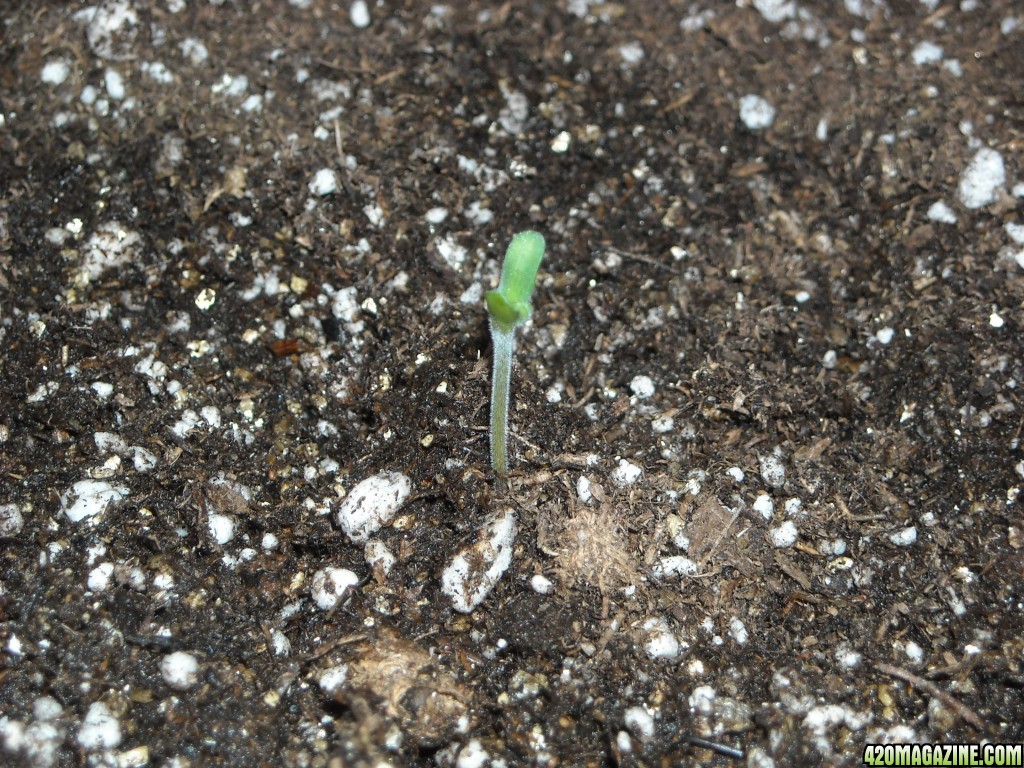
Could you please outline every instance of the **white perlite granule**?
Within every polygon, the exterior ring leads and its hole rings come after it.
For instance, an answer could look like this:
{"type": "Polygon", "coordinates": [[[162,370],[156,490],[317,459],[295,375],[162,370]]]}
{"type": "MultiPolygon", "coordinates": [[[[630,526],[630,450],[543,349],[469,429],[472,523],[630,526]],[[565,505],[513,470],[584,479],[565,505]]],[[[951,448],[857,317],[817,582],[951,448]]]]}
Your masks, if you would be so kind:
{"type": "Polygon", "coordinates": [[[989,148],[981,148],[973,157],[961,176],[958,187],[958,195],[964,206],[970,209],[977,209],[988,205],[996,200],[998,191],[1005,183],[1005,171],[1003,159],[999,152],[989,148]]]}
{"type": "Polygon", "coordinates": [[[163,679],[171,687],[178,690],[186,690],[194,686],[198,681],[199,663],[194,655],[184,652],[178,651],[165,656],[161,661],[160,668],[163,679]]]}
{"type": "Polygon", "coordinates": [[[396,472],[383,472],[365,479],[357,485],[341,503],[337,516],[338,522],[342,529],[353,542],[364,543],[383,526],[391,523],[398,511],[411,494],[412,486],[410,479],[406,475],[396,472]]]}

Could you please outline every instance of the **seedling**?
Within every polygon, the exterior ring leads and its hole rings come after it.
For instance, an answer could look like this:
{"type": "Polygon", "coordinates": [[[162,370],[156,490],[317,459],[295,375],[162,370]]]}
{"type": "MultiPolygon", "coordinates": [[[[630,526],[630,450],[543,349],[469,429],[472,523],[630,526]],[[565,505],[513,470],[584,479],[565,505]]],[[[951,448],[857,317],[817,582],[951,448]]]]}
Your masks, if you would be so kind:
{"type": "Polygon", "coordinates": [[[490,436],[492,466],[500,479],[508,473],[508,414],[511,370],[514,351],[515,329],[526,322],[532,311],[531,299],[539,267],[545,251],[545,239],[536,231],[524,231],[513,237],[505,255],[498,289],[486,292],[485,298],[490,318],[490,327],[493,345],[493,365],[490,436]]]}

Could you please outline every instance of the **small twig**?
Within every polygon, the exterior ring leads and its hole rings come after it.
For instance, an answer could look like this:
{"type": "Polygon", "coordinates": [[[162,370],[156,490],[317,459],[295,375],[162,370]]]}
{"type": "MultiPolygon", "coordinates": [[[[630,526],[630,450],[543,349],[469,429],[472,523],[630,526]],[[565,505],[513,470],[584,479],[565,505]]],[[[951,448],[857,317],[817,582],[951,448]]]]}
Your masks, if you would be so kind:
{"type": "Polygon", "coordinates": [[[591,658],[596,659],[599,654],[604,650],[612,639],[617,630],[621,627],[622,621],[625,617],[625,611],[619,611],[613,619],[609,623],[596,645],[595,650],[591,658]]]}
{"type": "Polygon", "coordinates": [[[633,252],[625,251],[611,247],[606,250],[622,257],[650,265],[650,266],[671,272],[677,271],[673,266],[662,263],[652,258],[641,255],[633,252]]]}
{"type": "Polygon", "coordinates": [[[972,725],[982,731],[988,730],[985,722],[971,709],[941,689],[933,683],[906,670],[892,665],[876,662],[875,666],[880,672],[902,680],[933,697],[937,698],[944,705],[972,725]]]}
{"type": "Polygon", "coordinates": [[[343,140],[340,122],[336,117],[333,122],[335,137],[336,148],[340,165],[343,167],[345,166],[345,158],[343,146],[343,140]]]}
{"type": "Polygon", "coordinates": [[[308,664],[321,658],[340,646],[347,645],[368,639],[367,634],[354,634],[330,640],[301,660],[303,664],[308,664]]]}
{"type": "Polygon", "coordinates": [[[691,745],[708,749],[718,754],[736,759],[741,759],[745,758],[745,753],[743,749],[739,749],[726,745],[714,742],[692,735],[684,734],[682,739],[691,745]]]}

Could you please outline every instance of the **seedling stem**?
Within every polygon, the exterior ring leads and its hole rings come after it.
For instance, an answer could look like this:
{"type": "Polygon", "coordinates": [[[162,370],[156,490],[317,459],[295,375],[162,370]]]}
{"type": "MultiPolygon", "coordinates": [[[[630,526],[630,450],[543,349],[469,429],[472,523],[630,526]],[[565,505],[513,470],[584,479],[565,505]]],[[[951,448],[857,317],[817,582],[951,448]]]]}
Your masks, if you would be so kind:
{"type": "Polygon", "coordinates": [[[508,471],[508,415],[511,373],[515,342],[515,329],[526,322],[532,311],[531,298],[537,274],[545,249],[545,240],[538,232],[526,231],[518,234],[512,239],[503,262],[501,278],[498,289],[486,292],[485,299],[490,317],[490,325],[493,347],[493,365],[490,440],[492,466],[499,478],[504,478],[508,471]]]}

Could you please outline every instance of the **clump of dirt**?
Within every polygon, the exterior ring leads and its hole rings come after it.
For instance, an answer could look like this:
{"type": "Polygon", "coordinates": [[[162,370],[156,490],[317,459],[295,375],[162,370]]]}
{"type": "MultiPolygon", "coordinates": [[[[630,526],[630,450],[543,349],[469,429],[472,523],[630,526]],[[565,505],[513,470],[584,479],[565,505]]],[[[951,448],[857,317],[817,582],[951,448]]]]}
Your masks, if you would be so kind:
{"type": "Polygon", "coordinates": [[[633,550],[625,525],[630,513],[629,504],[625,500],[620,507],[595,483],[589,487],[597,506],[587,506],[570,499],[570,511],[538,528],[537,548],[553,557],[552,570],[562,588],[572,590],[577,584],[595,587],[603,594],[616,592],[626,586],[637,583],[641,564],[633,550]]]}

